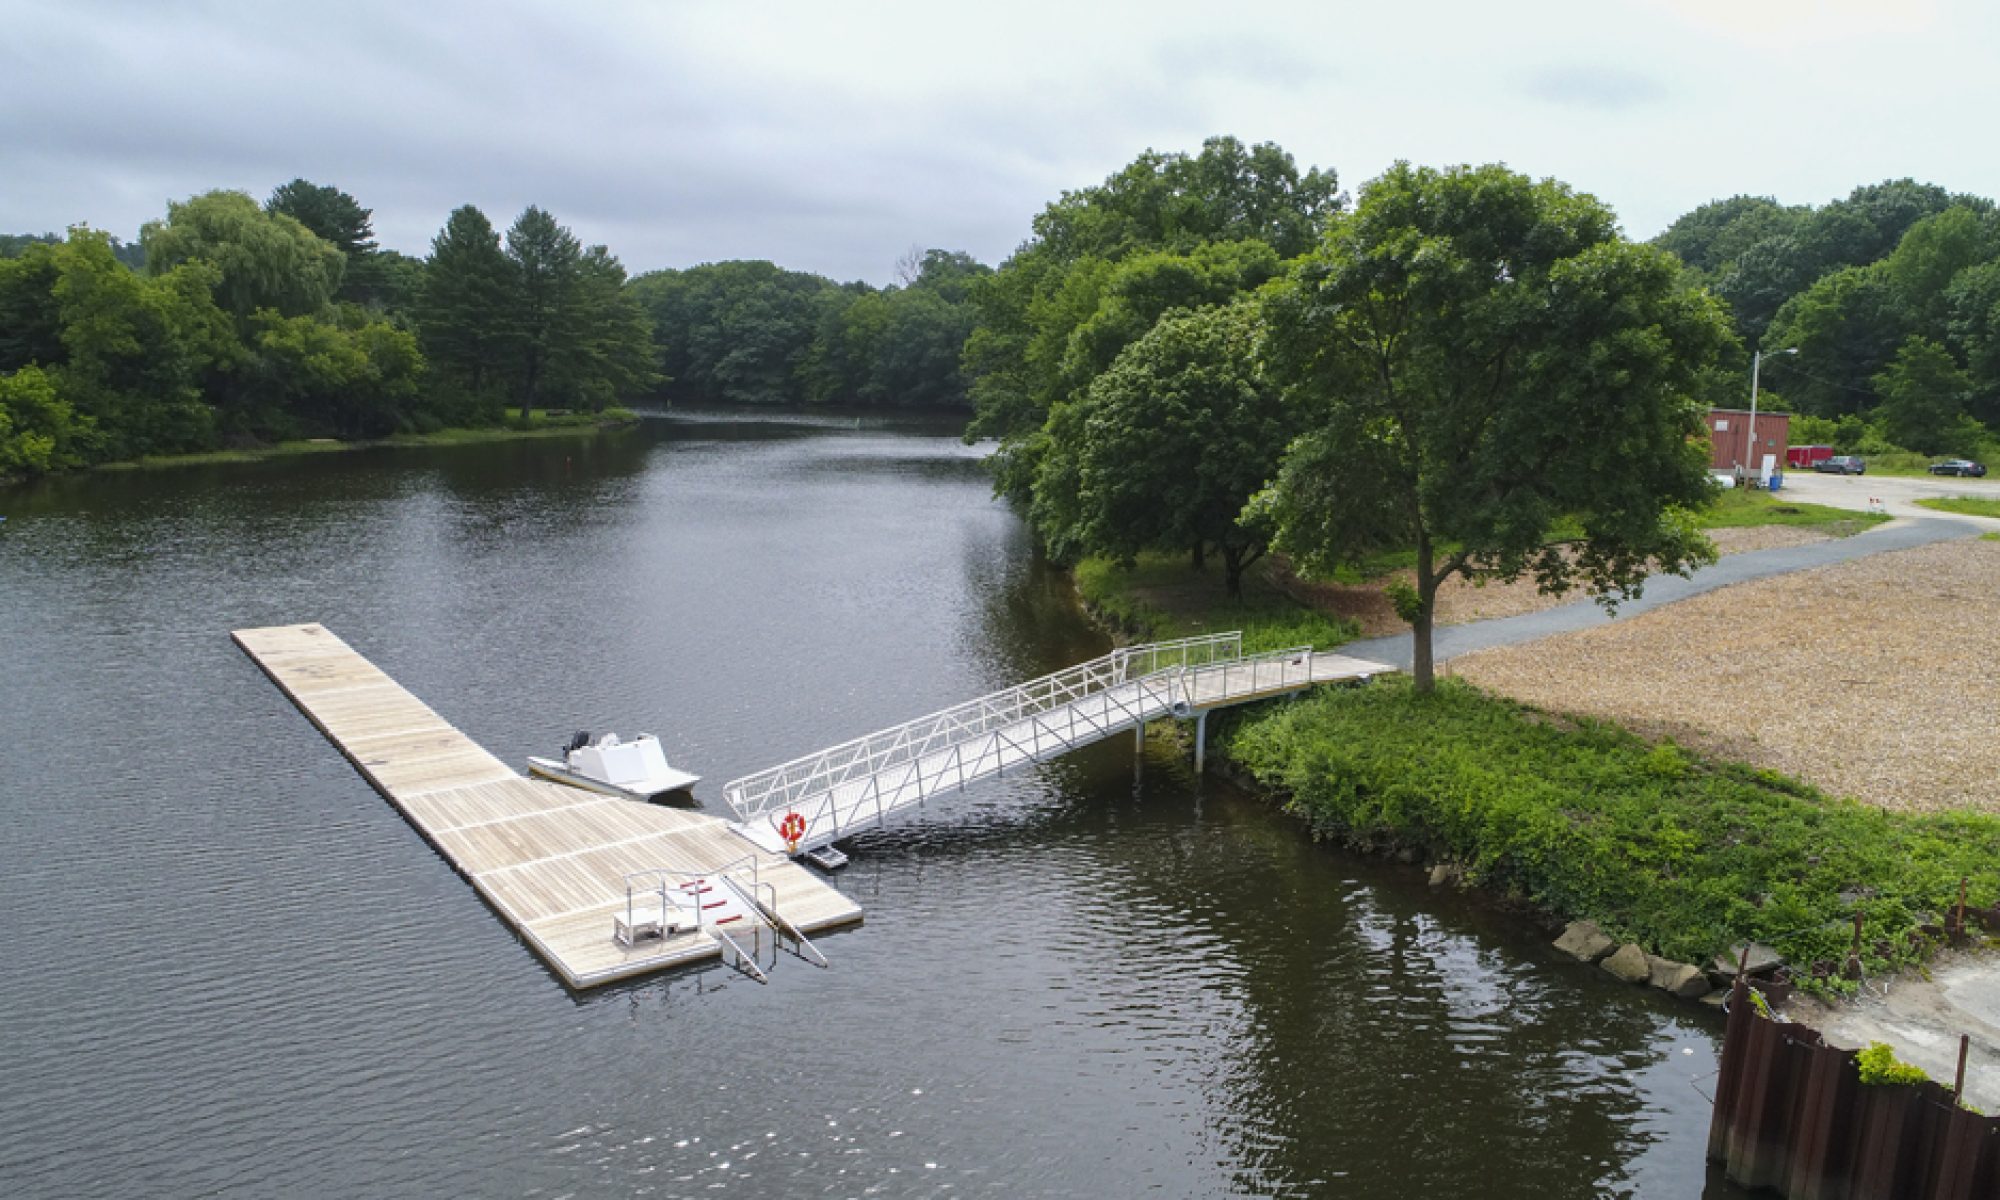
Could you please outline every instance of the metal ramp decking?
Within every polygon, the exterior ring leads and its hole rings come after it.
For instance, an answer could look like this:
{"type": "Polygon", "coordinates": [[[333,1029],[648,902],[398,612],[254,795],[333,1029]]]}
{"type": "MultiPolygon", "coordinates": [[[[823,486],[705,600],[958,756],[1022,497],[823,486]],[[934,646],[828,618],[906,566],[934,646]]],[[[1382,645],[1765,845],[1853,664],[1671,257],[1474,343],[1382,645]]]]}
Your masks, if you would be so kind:
{"type": "Polygon", "coordinates": [[[1317,684],[1361,680],[1395,670],[1390,665],[1299,648],[1245,656],[1239,632],[1121,648],[1105,656],[729,782],[723,796],[739,818],[738,833],[773,853],[814,849],[868,828],[941,792],[962,787],[1168,717],[1200,717],[1210,710],[1303,690],[1317,684]],[[796,845],[788,845],[779,823],[795,815],[796,845]]]}

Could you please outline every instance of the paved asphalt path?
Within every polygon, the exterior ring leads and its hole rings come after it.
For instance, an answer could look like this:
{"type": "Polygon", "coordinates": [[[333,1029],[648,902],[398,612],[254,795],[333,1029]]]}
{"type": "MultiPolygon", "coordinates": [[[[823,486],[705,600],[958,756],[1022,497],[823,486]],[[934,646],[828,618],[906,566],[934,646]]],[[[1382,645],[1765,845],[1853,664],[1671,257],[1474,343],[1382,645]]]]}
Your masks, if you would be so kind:
{"type": "MultiPolygon", "coordinates": [[[[1434,657],[1440,663],[1452,657],[1497,646],[1512,645],[1621,620],[1653,608],[1725,586],[1856,559],[1874,554],[1973,536],[1983,531],[1976,523],[1937,518],[1897,520],[1856,535],[1811,544],[1730,555],[1686,578],[1663,574],[1646,580],[1641,597],[1620,602],[1614,618],[1588,598],[1538,612],[1437,627],[1434,631],[1434,657]]],[[[1412,635],[1405,633],[1343,644],[1340,653],[1412,669],[1412,635]]]]}

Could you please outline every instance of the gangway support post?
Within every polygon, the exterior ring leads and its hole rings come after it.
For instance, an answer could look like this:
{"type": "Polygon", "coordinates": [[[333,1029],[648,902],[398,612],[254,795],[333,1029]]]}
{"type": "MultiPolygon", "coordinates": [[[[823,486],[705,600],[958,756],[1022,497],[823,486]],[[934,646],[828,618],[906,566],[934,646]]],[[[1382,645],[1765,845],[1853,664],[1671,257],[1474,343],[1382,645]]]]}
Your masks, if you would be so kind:
{"type": "Polygon", "coordinates": [[[1195,771],[1197,775],[1202,774],[1204,770],[1205,760],[1205,733],[1208,710],[1202,710],[1197,716],[1196,721],[1194,755],[1195,771]]]}

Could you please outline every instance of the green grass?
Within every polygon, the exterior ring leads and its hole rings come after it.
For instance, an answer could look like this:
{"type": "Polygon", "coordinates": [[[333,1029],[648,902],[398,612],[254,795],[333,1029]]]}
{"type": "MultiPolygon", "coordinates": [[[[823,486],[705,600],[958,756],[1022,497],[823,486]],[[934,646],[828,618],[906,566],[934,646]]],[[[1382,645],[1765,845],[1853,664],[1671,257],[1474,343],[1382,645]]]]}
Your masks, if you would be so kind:
{"type": "MultiPolygon", "coordinates": [[[[1714,504],[1696,515],[1697,527],[1709,529],[1779,525],[1815,527],[1832,536],[1848,536],[1892,519],[1888,515],[1789,501],[1766,492],[1749,489],[1732,489],[1721,492],[1714,504]]],[[[1334,573],[1334,580],[1347,585],[1365,584],[1416,567],[1414,550],[1380,552],[1357,565],[1343,566],[1334,573]]],[[[1570,540],[1581,536],[1582,529],[1573,522],[1563,522],[1549,532],[1551,540],[1570,540]]],[[[1448,543],[1440,549],[1447,553],[1451,548],[1448,543]]]]}
{"type": "Polygon", "coordinates": [[[1994,518],[2000,518],[2000,499],[1986,499],[1967,497],[1918,499],[1915,503],[1928,509],[1958,514],[1994,518]]]}
{"type": "Polygon", "coordinates": [[[1204,571],[1193,570],[1185,557],[1145,553],[1129,570],[1102,558],[1085,559],[1073,570],[1080,594],[1095,613],[1132,635],[1150,640],[1162,640],[1242,629],[1246,653],[1308,645],[1326,649],[1352,639],[1358,631],[1352,622],[1308,608],[1277,589],[1261,561],[1245,572],[1243,599],[1233,600],[1226,596],[1222,564],[1212,560],[1204,571]]]}
{"type": "Polygon", "coordinates": [[[1779,525],[1817,527],[1834,536],[1846,536],[1889,520],[1887,515],[1784,500],[1767,492],[1743,489],[1731,489],[1722,493],[1714,504],[1697,515],[1697,524],[1704,529],[1711,529],[1779,525]]]}
{"type": "Polygon", "coordinates": [[[505,410],[508,424],[501,426],[444,429],[428,433],[406,433],[373,440],[306,439],[281,442],[255,448],[210,451],[176,455],[154,456],[97,465],[95,471],[130,471],[257,462],[269,459],[358,450],[385,446],[403,448],[465,445],[546,437],[574,436],[627,425],[639,419],[630,409],[613,408],[599,414],[571,413],[548,414],[537,411],[525,427],[520,422],[519,409],[505,410]]]}
{"type": "MultiPolygon", "coordinates": [[[[1838,963],[1848,953],[1855,905],[1839,898],[1843,889],[1868,888],[1863,965],[1876,974],[1913,965],[1932,945],[1918,929],[1956,899],[1960,876],[1971,878],[1971,902],[1990,907],[2000,896],[2000,818],[1976,814],[1895,814],[1828,796],[1774,772],[1696,756],[1670,743],[1653,745],[1612,725],[1556,719],[1448,679],[1428,698],[1397,678],[1354,689],[1328,690],[1295,704],[1253,712],[1225,736],[1228,755],[1289,798],[1286,803],[1320,835],[1368,847],[1417,846],[1439,859],[1464,863],[1473,879],[1529,901],[1560,917],[1596,919],[1612,936],[1665,956],[1702,965],[1729,944],[1748,937],[1774,946],[1799,969],[1838,963]]],[[[1806,985],[1825,994],[1852,988],[1825,976],[1806,985]]]]}

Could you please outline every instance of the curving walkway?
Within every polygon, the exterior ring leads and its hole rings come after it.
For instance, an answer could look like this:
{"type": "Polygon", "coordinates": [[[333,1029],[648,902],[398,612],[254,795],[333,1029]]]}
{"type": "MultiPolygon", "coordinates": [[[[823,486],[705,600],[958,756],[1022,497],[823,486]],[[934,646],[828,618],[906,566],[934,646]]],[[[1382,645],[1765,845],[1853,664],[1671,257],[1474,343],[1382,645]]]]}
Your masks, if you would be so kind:
{"type": "MultiPolygon", "coordinates": [[[[1434,632],[1434,658],[1440,663],[1457,656],[1499,646],[1513,645],[1605,624],[1722,587],[1852,560],[1875,554],[1975,536],[1985,530],[1977,521],[1929,517],[1899,519],[1852,536],[1812,544],[1731,555],[1686,577],[1659,575],[1647,580],[1641,596],[1619,603],[1615,614],[1608,614],[1596,601],[1586,598],[1539,612],[1438,627],[1434,632]]],[[[1413,659],[1411,634],[1401,634],[1343,644],[1340,652],[1409,670],[1413,659]]]]}

